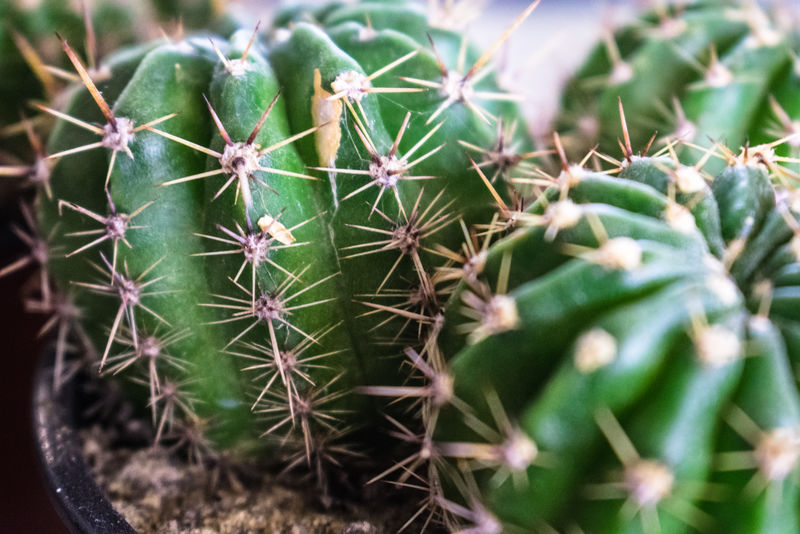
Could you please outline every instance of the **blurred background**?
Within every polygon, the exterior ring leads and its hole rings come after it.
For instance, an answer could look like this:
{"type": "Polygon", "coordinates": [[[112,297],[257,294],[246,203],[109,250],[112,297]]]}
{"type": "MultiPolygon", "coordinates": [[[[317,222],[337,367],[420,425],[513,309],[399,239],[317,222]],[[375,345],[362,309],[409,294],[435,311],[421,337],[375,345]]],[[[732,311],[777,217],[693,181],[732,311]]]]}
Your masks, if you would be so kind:
{"type": "MultiPolygon", "coordinates": [[[[4,430],[0,435],[0,534],[25,534],[29,533],[60,534],[66,532],[56,514],[42,485],[34,451],[30,413],[32,375],[43,344],[36,341],[36,333],[42,324],[40,318],[23,314],[20,296],[20,287],[33,274],[29,269],[0,279],[0,352],[2,356],[0,402],[4,430]]],[[[636,4],[633,0],[616,2],[593,0],[543,0],[537,10],[510,39],[497,58],[498,70],[510,88],[527,96],[526,110],[532,129],[543,135],[557,107],[558,88],[578,65],[603,28],[618,23],[631,15],[636,4]]],[[[526,5],[528,1],[486,1],[484,13],[470,25],[469,35],[484,48],[490,46],[526,5]]],[[[12,214],[0,210],[0,270],[26,254],[23,245],[10,231],[12,214]]],[[[251,0],[243,3],[266,23],[278,3],[265,0],[251,0]]],[[[37,4],[31,0],[0,0],[0,6],[6,2],[21,5],[37,4]]]]}

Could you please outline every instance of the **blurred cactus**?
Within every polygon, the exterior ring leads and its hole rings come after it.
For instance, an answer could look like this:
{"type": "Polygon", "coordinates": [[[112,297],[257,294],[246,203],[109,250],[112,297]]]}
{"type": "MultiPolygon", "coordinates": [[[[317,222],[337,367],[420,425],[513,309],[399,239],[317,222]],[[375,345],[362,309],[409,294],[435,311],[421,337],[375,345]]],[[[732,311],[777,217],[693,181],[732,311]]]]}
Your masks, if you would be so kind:
{"type": "MultiPolygon", "coordinates": [[[[599,142],[599,150],[605,153],[616,151],[620,132],[616,109],[618,97],[622,98],[628,115],[630,136],[634,147],[642,148],[656,131],[660,140],[679,140],[707,147],[717,141],[737,148],[747,143],[754,145],[789,136],[793,137],[779,148],[782,156],[797,157],[799,108],[795,96],[800,85],[798,56],[797,7],[779,3],[767,9],[754,2],[738,1],[698,1],[669,4],[660,3],[644,17],[609,34],[596,48],[565,90],[559,129],[570,134],[565,141],[579,153],[599,142]]],[[[685,157],[698,156],[699,152],[688,150],[685,157]]]]}

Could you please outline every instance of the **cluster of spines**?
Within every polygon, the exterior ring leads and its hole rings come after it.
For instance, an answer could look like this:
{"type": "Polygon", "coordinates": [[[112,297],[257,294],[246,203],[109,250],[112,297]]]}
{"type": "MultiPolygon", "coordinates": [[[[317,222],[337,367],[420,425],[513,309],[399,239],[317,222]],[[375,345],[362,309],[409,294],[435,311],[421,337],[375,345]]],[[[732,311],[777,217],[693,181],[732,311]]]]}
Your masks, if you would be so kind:
{"type": "MultiPolygon", "coordinates": [[[[19,206],[28,229],[15,228],[15,233],[31,252],[27,255],[0,270],[1,277],[33,265],[37,266],[38,278],[35,285],[26,289],[25,307],[30,313],[49,315],[39,335],[55,334],[56,352],[53,376],[53,386],[56,391],[86,362],[69,362],[66,358],[68,352],[84,355],[87,360],[92,360],[92,344],[81,323],[81,311],[74,303],[74,290],[66,288],[56,289],[49,275],[49,262],[65,255],[64,247],[51,245],[61,229],[58,225],[41,232],[34,209],[23,201],[19,206]]],[[[31,118],[20,110],[18,123],[3,126],[0,137],[8,140],[23,133],[29,146],[33,162],[28,164],[12,155],[4,154],[2,160],[13,163],[0,166],[0,177],[21,178],[23,188],[34,188],[37,196],[53,197],[50,182],[52,168],[63,154],[48,154],[46,144],[53,114],[43,113],[31,118]]],[[[61,84],[81,81],[79,75],[57,66],[49,65],[32,41],[15,28],[9,26],[8,30],[20,55],[42,87],[44,97],[55,106],[63,105],[64,88],[61,84]]],[[[88,67],[82,69],[81,73],[94,83],[106,80],[110,73],[99,59],[99,47],[92,21],[91,6],[86,2],[81,2],[81,14],[74,17],[83,19],[86,51],[89,59],[88,67]]],[[[127,215],[112,213],[106,218],[73,204],[65,203],[69,208],[77,210],[101,223],[103,229],[87,232],[83,235],[102,235],[100,238],[66,255],[77,253],[108,239],[115,241],[124,240],[129,220],[127,215]]],[[[41,111],[50,109],[44,103],[34,100],[32,104],[41,111]]],[[[69,59],[77,58],[70,49],[69,59]]]]}
{"type": "MultiPolygon", "coordinates": [[[[168,322],[146,305],[149,298],[177,291],[151,289],[166,277],[149,275],[161,261],[155,262],[136,276],[131,276],[127,264],[117,265],[119,243],[131,248],[125,234],[144,227],[130,224],[151,202],[128,214],[118,212],[108,189],[118,151],[134,157],[129,147],[138,133],[146,130],[155,132],[219,158],[224,169],[186,178],[195,179],[225,173],[231,176],[223,190],[237,177],[239,190],[249,191],[253,168],[245,175],[237,174],[236,160],[154,129],[175,113],[141,125],[115,114],[95,84],[94,77],[63,38],[62,45],[84,84],[107,121],[102,127],[81,120],[46,106],[38,105],[39,109],[101,136],[101,141],[45,156],[41,142],[28,121],[23,122],[31,143],[40,157],[33,166],[4,168],[4,175],[28,176],[50,198],[49,172],[52,162],[89,150],[104,148],[112,152],[104,182],[109,214],[103,215],[67,200],[58,199],[59,214],[65,208],[100,224],[100,228],[70,233],[60,237],[89,238],[88,242],[65,254],[48,243],[59,228],[53,227],[48,238],[38,237],[36,229],[39,225],[28,207],[23,204],[22,210],[32,234],[18,228],[16,232],[30,249],[30,254],[4,268],[0,275],[6,275],[32,264],[40,267],[39,296],[25,302],[32,312],[53,314],[41,330],[43,334],[57,328],[56,359],[53,374],[54,389],[59,389],[80,365],[98,366],[100,373],[115,374],[137,368],[132,380],[144,384],[148,390],[147,404],[152,414],[156,444],[168,433],[187,448],[193,458],[206,458],[214,450],[203,435],[211,422],[199,416],[192,386],[190,363],[170,354],[170,346],[192,335],[187,330],[175,331],[168,322]],[[83,290],[111,297],[118,302],[113,319],[106,332],[107,339],[101,356],[71,363],[66,358],[68,353],[91,354],[93,345],[81,326],[81,314],[68,292],[83,290]],[[49,261],[69,258],[107,242],[112,243],[110,259],[100,252],[101,264],[88,263],[101,275],[95,282],[71,282],[69,288],[55,289],[48,275],[49,261]],[[150,314],[160,324],[150,333],[138,323],[137,316],[142,313],[150,314]],[[74,347],[72,341],[79,341],[82,346],[74,347]]],[[[277,217],[264,216],[258,221],[259,229],[254,230],[249,216],[247,232],[236,224],[236,232],[220,226],[221,237],[198,234],[202,237],[236,246],[234,250],[204,253],[198,255],[242,254],[243,261],[232,281],[245,298],[236,298],[220,295],[221,303],[199,304],[215,308],[233,309],[232,317],[218,322],[256,319],[229,342],[227,349],[257,324],[267,322],[270,328],[270,346],[245,345],[267,356],[278,349],[277,327],[291,327],[285,316],[294,310],[289,301],[326,280],[321,280],[304,289],[291,289],[302,273],[289,273],[269,259],[269,251],[308,243],[295,243],[293,232],[309,221],[286,229],[277,217]],[[255,271],[264,262],[286,274],[286,281],[272,292],[256,295],[255,271]],[[253,273],[250,290],[237,282],[249,264],[253,273]]],[[[337,352],[302,358],[309,344],[318,342],[327,332],[303,333],[304,341],[292,350],[284,349],[272,360],[287,390],[297,393],[292,381],[297,377],[310,382],[303,368],[316,366],[310,362],[337,352]]],[[[294,425],[296,403],[308,410],[313,399],[296,398],[286,394],[294,425]]],[[[248,141],[240,144],[239,151],[247,151],[271,108],[270,104],[248,141]]],[[[259,404],[273,381],[269,378],[254,403],[259,404]]],[[[224,137],[228,136],[210,104],[209,110],[224,137]]],[[[267,153],[300,137],[296,136],[262,151],[267,153]]],[[[278,169],[257,168],[279,174],[292,174],[278,169]]],[[[183,178],[163,183],[167,186],[187,180],[183,178]]],[[[252,158],[256,160],[263,154],[255,151],[252,158]]],[[[272,409],[260,409],[266,414],[272,409]]]]}
{"type": "Polygon", "coordinates": [[[190,333],[171,331],[167,322],[143,303],[141,299],[170,292],[147,290],[151,286],[161,281],[163,276],[148,278],[149,271],[157,266],[157,262],[136,277],[131,276],[126,265],[117,265],[117,253],[120,242],[131,249],[126,233],[143,227],[130,224],[151,202],[128,214],[117,212],[108,189],[109,181],[118,151],[133,159],[129,146],[138,133],[171,118],[174,114],[140,125],[114,113],[96,85],[110,79],[111,71],[98,58],[98,43],[91,18],[91,5],[83,1],[81,5],[89,64],[84,64],[64,38],[55,34],[75,72],[49,65],[25,36],[10,27],[13,39],[21,55],[44,88],[48,103],[31,102],[42,113],[31,119],[20,113],[21,121],[3,128],[2,136],[9,137],[24,133],[36,159],[30,164],[0,166],[0,177],[21,177],[24,186],[36,187],[33,209],[24,202],[19,205],[29,231],[15,227],[15,233],[30,250],[29,254],[0,270],[1,277],[33,265],[39,268],[36,283],[26,288],[25,308],[30,312],[49,316],[40,330],[40,335],[54,334],[55,358],[52,374],[56,393],[79,370],[99,367],[101,372],[116,374],[133,367],[142,369],[131,379],[149,388],[148,408],[152,413],[156,444],[160,442],[165,432],[184,427],[176,436],[193,456],[198,457],[202,449],[205,457],[213,450],[200,431],[191,431],[190,427],[206,424],[196,415],[195,400],[187,387],[190,381],[171,378],[162,372],[166,366],[186,372],[187,362],[169,355],[169,347],[190,333]],[[60,159],[98,148],[110,149],[111,155],[105,185],[109,214],[104,215],[62,199],[52,199],[51,170],[60,159]],[[84,327],[82,309],[74,303],[79,291],[87,291],[116,298],[120,304],[106,333],[108,340],[102,356],[95,352],[95,345],[84,327]],[[113,243],[110,261],[102,251],[98,256],[101,263],[89,262],[88,266],[101,274],[95,282],[75,282],[66,287],[58,287],[49,275],[49,265],[98,246],[106,242],[113,243]],[[49,134],[49,118],[65,120],[100,136],[100,141],[48,155],[41,130],[49,134]],[[59,213],[65,208],[98,223],[100,228],[64,234],[57,223],[45,233],[39,231],[40,223],[33,211],[42,201],[56,201],[59,213]],[[104,125],[92,124],[58,111],[71,92],[59,87],[58,80],[82,84],[93,98],[106,121],[104,125]],[[163,324],[150,333],[136,325],[137,311],[151,314],[163,324]],[[73,250],[64,251],[64,245],[52,246],[56,236],[89,240],[73,250]],[[113,344],[123,347],[119,353],[111,354],[113,344]]]}

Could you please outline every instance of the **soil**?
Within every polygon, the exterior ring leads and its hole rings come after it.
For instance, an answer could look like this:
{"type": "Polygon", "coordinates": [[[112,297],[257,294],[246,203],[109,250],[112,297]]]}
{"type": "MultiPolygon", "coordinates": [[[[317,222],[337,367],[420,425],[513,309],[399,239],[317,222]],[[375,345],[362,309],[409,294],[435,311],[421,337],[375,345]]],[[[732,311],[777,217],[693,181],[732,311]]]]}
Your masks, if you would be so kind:
{"type": "MultiPolygon", "coordinates": [[[[358,499],[338,502],[327,510],[322,506],[316,490],[305,481],[264,469],[248,469],[243,466],[228,469],[214,468],[189,463],[164,448],[118,446],[114,430],[95,425],[80,430],[85,459],[114,506],[138,532],[158,534],[379,534],[396,532],[415,511],[414,503],[405,503],[397,492],[380,483],[367,486],[358,499]]],[[[405,531],[413,533],[420,532],[420,526],[412,525],[405,531]]]]}

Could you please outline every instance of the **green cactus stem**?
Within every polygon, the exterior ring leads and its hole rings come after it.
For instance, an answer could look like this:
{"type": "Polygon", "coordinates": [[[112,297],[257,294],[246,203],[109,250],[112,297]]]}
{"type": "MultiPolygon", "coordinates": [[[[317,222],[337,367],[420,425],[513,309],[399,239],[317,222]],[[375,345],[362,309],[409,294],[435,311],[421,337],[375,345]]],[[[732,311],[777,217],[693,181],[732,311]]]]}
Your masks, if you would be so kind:
{"type": "MultiPolygon", "coordinates": [[[[516,104],[497,90],[488,65],[499,44],[480,56],[455,32],[431,29],[432,43],[377,26],[385,10],[416,16],[416,6],[364,3],[357,22],[335,14],[345,7],[330,5],[331,26],[294,22],[265,43],[257,32],[242,30],[229,37],[152,43],[107,57],[110,77],[96,81],[66,39],[61,44],[85,87],[75,92],[65,109],[39,108],[60,119],[47,145],[48,160],[54,161],[49,195],[40,195],[36,206],[39,229],[59,228],[46,245],[53,253],[43,262],[62,294],[67,290],[96,352],[99,372],[133,378],[132,391],[147,406],[160,442],[189,425],[200,429],[214,445],[240,457],[261,449],[267,462],[293,454],[318,471],[342,451],[341,437],[372,419],[372,399],[354,391],[365,384],[390,383],[402,388],[403,347],[424,343],[430,329],[439,330],[445,295],[432,276],[461,241],[460,218],[465,226],[491,218],[493,199],[481,182],[471,178],[465,150],[491,155],[500,123],[517,126],[499,130],[526,152],[513,162],[503,161],[503,171],[534,157],[516,104]],[[462,66],[473,61],[472,72],[456,85],[470,93],[444,93],[445,63],[462,66]]],[[[533,11],[535,1],[498,44],[533,11]]],[[[480,163],[494,172],[498,159],[480,163]]]]}
{"type": "Polygon", "coordinates": [[[791,480],[798,467],[797,421],[794,414],[799,390],[792,369],[797,356],[793,277],[778,280],[776,274],[794,272],[799,260],[795,246],[800,228],[794,199],[798,194],[777,163],[745,149],[733,156],[726,148],[717,154],[730,163],[712,179],[701,167],[685,167],[664,149],[665,155],[633,156],[617,164],[614,176],[564,164],[561,176],[516,221],[514,231],[490,247],[477,274],[465,275],[449,302],[437,351],[450,357],[438,370],[438,380],[452,383],[451,397],[444,404],[428,400],[428,476],[451,488],[445,507],[454,519],[479,531],[571,531],[587,532],[789,532],[797,524],[797,488],[791,480]],[[688,176],[699,176],[697,187],[683,188],[688,176]],[[479,530],[478,520],[495,526],[496,530],[479,530]]]}
{"type": "MultiPolygon", "coordinates": [[[[663,139],[681,140],[708,147],[716,141],[736,148],[748,143],[752,146],[791,136],[788,142],[779,145],[780,156],[797,158],[797,131],[798,108],[794,95],[798,87],[797,40],[791,21],[797,14],[793,7],[774,15],[752,2],[707,1],[662,6],[631,25],[622,28],[595,49],[565,91],[563,98],[563,112],[559,127],[570,134],[570,145],[578,155],[598,142],[602,153],[615,153],[620,133],[616,110],[617,100],[621,97],[629,118],[630,135],[634,147],[643,147],[656,130],[663,139]]],[[[684,150],[682,158],[699,158],[698,151],[684,150]]]]}

